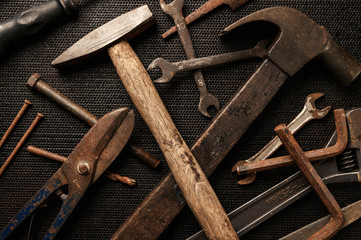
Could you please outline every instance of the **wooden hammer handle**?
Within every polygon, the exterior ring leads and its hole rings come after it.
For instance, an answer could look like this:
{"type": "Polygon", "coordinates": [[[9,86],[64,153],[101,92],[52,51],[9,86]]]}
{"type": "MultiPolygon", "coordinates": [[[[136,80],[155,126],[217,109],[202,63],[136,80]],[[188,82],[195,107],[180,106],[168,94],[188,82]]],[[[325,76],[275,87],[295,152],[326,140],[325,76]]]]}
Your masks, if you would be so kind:
{"type": "Polygon", "coordinates": [[[182,138],[174,124],[149,76],[139,59],[129,44],[125,40],[109,48],[108,52],[119,75],[129,95],[140,114],[150,129],[159,145],[166,159],[170,169],[188,204],[193,213],[204,230],[209,239],[238,239],[237,235],[232,226],[221,204],[201,168],[182,138]]]}

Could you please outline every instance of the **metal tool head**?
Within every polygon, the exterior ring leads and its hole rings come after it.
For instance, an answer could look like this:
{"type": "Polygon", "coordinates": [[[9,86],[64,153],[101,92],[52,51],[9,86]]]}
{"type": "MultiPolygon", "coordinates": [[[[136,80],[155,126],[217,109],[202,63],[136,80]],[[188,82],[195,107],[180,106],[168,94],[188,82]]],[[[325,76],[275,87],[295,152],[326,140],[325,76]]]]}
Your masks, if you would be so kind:
{"type": "Polygon", "coordinates": [[[249,1],[247,0],[224,0],[224,4],[228,5],[233,11],[237,9],[237,8],[241,6],[247,2],[249,1]]]}
{"type": "Polygon", "coordinates": [[[137,35],[155,23],[155,18],[147,5],[142,6],[137,8],[120,16],[101,26],[85,36],[69,48],[52,62],[52,65],[57,68],[81,61],[82,59],[87,58],[99,52],[122,40],[128,40],[137,35]]]}
{"type": "Polygon", "coordinates": [[[312,59],[318,57],[334,75],[340,82],[346,85],[351,83],[361,72],[361,63],[357,61],[350,56],[333,41],[331,35],[326,31],[324,27],[318,24],[301,12],[295,9],[286,7],[274,7],[258,11],[243,18],[224,29],[220,35],[224,35],[243,25],[254,22],[267,22],[275,24],[279,29],[279,33],[277,38],[273,43],[269,51],[269,58],[279,67],[289,75],[292,76],[307,63],[312,59]]]}
{"type": "Polygon", "coordinates": [[[159,0],[160,5],[162,10],[167,14],[169,15],[173,15],[176,12],[182,11],[182,9],[184,5],[185,0],[175,0],[172,2],[168,4],[166,4],[164,0],[159,0]]]}
{"type": "Polygon", "coordinates": [[[209,107],[214,106],[218,112],[220,108],[219,100],[214,96],[209,93],[208,94],[202,97],[200,97],[199,105],[198,106],[198,110],[205,116],[209,118],[212,116],[207,111],[209,107]]]}
{"type": "Polygon", "coordinates": [[[162,77],[161,77],[154,81],[156,83],[168,83],[173,77],[177,69],[176,68],[174,64],[172,64],[164,59],[162,58],[156,58],[148,67],[148,71],[157,67],[161,69],[162,73],[162,77]]]}
{"type": "Polygon", "coordinates": [[[320,119],[324,117],[328,114],[331,109],[331,106],[328,106],[320,110],[316,107],[315,101],[325,95],[322,93],[314,93],[309,95],[308,95],[305,102],[305,106],[310,114],[316,119],[320,119]]]}

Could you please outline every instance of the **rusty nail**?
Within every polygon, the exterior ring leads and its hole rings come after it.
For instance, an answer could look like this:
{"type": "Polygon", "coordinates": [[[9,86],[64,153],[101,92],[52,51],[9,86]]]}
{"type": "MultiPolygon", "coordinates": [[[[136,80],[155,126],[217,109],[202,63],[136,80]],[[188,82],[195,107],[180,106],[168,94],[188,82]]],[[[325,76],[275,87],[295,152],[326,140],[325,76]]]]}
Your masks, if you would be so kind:
{"type": "MultiPolygon", "coordinates": [[[[43,149],[32,146],[28,146],[27,149],[29,152],[43,157],[46,158],[57,161],[61,163],[64,163],[67,159],[66,157],[47,151],[43,149]]],[[[136,184],[136,180],[123,176],[121,176],[118,174],[107,171],[105,171],[103,175],[105,177],[114,181],[118,181],[126,184],[130,186],[134,186],[136,184]]]]}
{"type": "MultiPolygon", "coordinates": [[[[345,149],[347,145],[348,141],[348,134],[345,113],[343,109],[334,110],[334,116],[336,128],[337,136],[337,142],[333,146],[326,148],[309,151],[305,152],[306,157],[311,161],[321,160],[327,158],[336,156],[342,153],[345,149]]],[[[246,163],[238,166],[238,170],[239,174],[246,174],[250,173],[263,171],[280,167],[284,166],[288,166],[294,164],[292,157],[288,155],[289,156],[284,156],[275,158],[267,159],[261,161],[246,163]]]]}
{"type": "Polygon", "coordinates": [[[337,233],[337,231],[341,229],[344,220],[341,208],[313,166],[293,136],[288,129],[285,124],[281,124],[275,128],[275,131],[283,143],[285,147],[292,157],[319,197],[329,212],[331,216],[329,222],[318,231],[312,235],[309,239],[329,239],[337,233]]]}
{"type": "Polygon", "coordinates": [[[40,113],[38,113],[37,116],[25,133],[12,152],[3,165],[0,169],[0,176],[1,176],[14,157],[17,153],[24,143],[36,126],[40,120],[40,119],[44,117],[44,115],[40,113]]]}
{"type": "Polygon", "coordinates": [[[160,160],[156,158],[144,149],[141,147],[137,145],[130,145],[129,143],[129,147],[132,153],[141,160],[148,165],[153,168],[155,168],[160,164],[160,160]]]}
{"type": "Polygon", "coordinates": [[[31,104],[31,102],[27,100],[25,100],[25,102],[21,109],[18,113],[9,127],[0,141],[0,148],[2,147],[6,140],[8,138],[12,131],[15,127],[21,118],[24,114],[27,109],[31,104]]]}

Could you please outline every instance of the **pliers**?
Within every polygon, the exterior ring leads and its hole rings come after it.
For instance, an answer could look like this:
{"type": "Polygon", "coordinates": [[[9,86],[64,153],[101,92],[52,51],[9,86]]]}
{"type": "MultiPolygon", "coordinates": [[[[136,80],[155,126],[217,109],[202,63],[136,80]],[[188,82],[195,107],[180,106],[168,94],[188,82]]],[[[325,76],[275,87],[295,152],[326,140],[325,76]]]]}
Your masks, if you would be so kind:
{"type": "Polygon", "coordinates": [[[54,192],[60,191],[59,187],[67,186],[68,190],[66,195],[61,193],[63,202],[60,211],[43,239],[53,239],[82,197],[90,185],[93,184],[115,159],[126,144],[134,127],[134,113],[126,108],[121,108],[109,113],[100,119],[88,132],[73,150],[64,164],[30,200],[9,223],[0,233],[0,239],[5,239],[23,221],[46,199],[54,192]]]}

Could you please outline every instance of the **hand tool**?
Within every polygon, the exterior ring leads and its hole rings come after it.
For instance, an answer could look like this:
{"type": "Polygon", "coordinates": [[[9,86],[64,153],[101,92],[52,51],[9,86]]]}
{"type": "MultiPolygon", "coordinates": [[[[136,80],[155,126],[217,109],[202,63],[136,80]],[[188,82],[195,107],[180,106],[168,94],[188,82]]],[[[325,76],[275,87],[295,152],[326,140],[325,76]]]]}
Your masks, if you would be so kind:
{"type": "MultiPolygon", "coordinates": [[[[265,221],[313,190],[300,171],[291,176],[234,210],[228,215],[238,235],[241,236],[265,221]]],[[[361,135],[361,107],[348,111],[346,115],[349,133],[347,149],[341,155],[326,159],[315,165],[315,168],[322,179],[327,184],[336,183],[357,182],[361,182],[361,157],[360,153],[361,143],[361,139],[356,138],[361,135]]],[[[189,240],[202,239],[206,239],[205,234],[201,231],[187,239],[189,240]]],[[[332,136],[326,147],[336,144],[337,139],[337,133],[335,132],[332,136]]]]}
{"type": "Polygon", "coordinates": [[[0,55],[8,48],[13,44],[22,38],[35,34],[46,28],[59,22],[64,19],[76,14],[77,9],[74,3],[79,0],[49,0],[41,5],[35,6],[20,13],[11,18],[6,20],[0,24],[0,55]]]}
{"type": "MultiPolygon", "coordinates": [[[[81,120],[87,123],[90,127],[94,125],[98,120],[98,118],[65,96],[42,80],[42,78],[39,74],[35,73],[29,79],[26,84],[29,89],[42,93],[65,109],[73,114],[81,120]]],[[[142,161],[155,169],[159,165],[160,161],[144,149],[139,146],[135,145],[127,144],[129,147],[132,153],[136,156],[142,161]]]]}
{"type": "MultiPolygon", "coordinates": [[[[142,23],[153,22],[154,18],[147,5],[145,5],[123,15],[122,23],[127,21],[127,25],[114,25],[114,20],[102,26],[85,36],[58,58],[55,62],[60,63],[59,59],[74,59],[66,53],[74,51],[78,56],[82,55],[94,46],[93,50],[98,50],[103,46],[108,46],[117,42],[107,50],[110,56],[119,76],[138,111],[153,134],[165,157],[176,181],[192,211],[195,215],[208,236],[212,239],[237,239],[236,234],[231,226],[222,206],[195,158],[190,151],[171,119],[147,72],[129,44],[124,40],[119,42],[121,37],[127,37],[127,33],[124,29],[139,33],[144,27],[142,23]]],[[[127,236],[122,236],[123,240],[127,236]]]]}
{"type": "Polygon", "coordinates": [[[67,160],[62,166],[19,212],[0,233],[0,238],[4,239],[46,199],[61,187],[67,185],[68,189],[67,195],[63,194],[63,204],[57,216],[43,239],[53,239],[82,197],[89,186],[95,182],[99,177],[108,167],[123,148],[130,136],[132,131],[132,126],[134,123],[134,118],[128,118],[129,109],[124,108],[113,111],[102,118],[94,125],[77,145],[69,156],[67,160]],[[113,141],[117,141],[117,147],[109,149],[108,144],[113,141]]]}
{"type": "Polygon", "coordinates": [[[329,212],[331,216],[330,220],[319,230],[308,238],[310,240],[317,240],[315,239],[324,240],[328,240],[338,232],[341,228],[344,221],[342,211],[339,205],[315,169],[312,165],[299,145],[284,123],[275,128],[275,131],[282,142],[286,149],[290,154],[300,169],[303,174],[306,178],[329,212]]]}
{"type": "Polygon", "coordinates": [[[267,38],[259,42],[254,48],[247,50],[241,50],[236,52],[228,53],[206,57],[200,58],[195,58],[179,62],[171,63],[162,58],[158,58],[153,61],[148,67],[148,71],[154,68],[159,67],[162,72],[162,76],[153,82],[160,83],[166,83],[170,81],[176,73],[193,70],[200,69],[205,67],[214,66],[219,64],[230,63],[228,62],[238,61],[250,58],[262,58],[266,57],[268,52],[266,48],[270,42],[267,38]]]}
{"type": "Polygon", "coordinates": [[[0,171],[0,177],[11,162],[24,143],[30,135],[33,130],[34,130],[36,126],[39,122],[44,116],[40,113],[38,113],[37,116],[32,123],[25,133],[16,146],[13,150],[9,157],[6,159],[5,163],[1,166],[0,171]]]}
{"type": "MultiPolygon", "coordinates": [[[[318,109],[315,104],[315,101],[324,95],[323,93],[314,93],[307,96],[304,106],[302,110],[296,117],[287,127],[290,131],[292,135],[293,134],[299,131],[305,124],[314,119],[321,119],[326,116],[330,112],[331,106],[326,107],[321,110],[318,109]]],[[[240,173],[237,169],[238,165],[242,165],[245,163],[249,163],[264,160],[271,156],[272,154],[282,146],[282,143],[277,136],[274,138],[258,152],[250,158],[246,160],[242,160],[238,162],[233,166],[232,171],[233,172],[237,171],[238,175],[240,173]]],[[[243,179],[237,183],[241,185],[245,185],[251,183],[255,180],[255,173],[249,174],[243,179]]]]}
{"type": "MultiPolygon", "coordinates": [[[[185,18],[185,23],[188,24],[196,20],[205,15],[214,9],[218,7],[223,4],[230,6],[232,10],[234,10],[246,3],[249,0],[208,0],[207,2],[200,7],[185,18]]],[[[176,26],[174,26],[168,30],[164,33],[162,35],[163,38],[166,38],[175,32],[176,32],[176,26]]]]}
{"type": "MultiPolygon", "coordinates": [[[[164,0],[159,0],[160,6],[164,12],[172,17],[175,23],[177,30],[179,36],[185,52],[188,59],[192,59],[196,58],[196,55],[190,35],[183,16],[182,10],[185,0],[174,0],[172,3],[168,4],[165,3],[164,0]]],[[[207,117],[211,117],[207,110],[210,106],[214,106],[219,112],[219,102],[217,98],[208,92],[206,84],[202,73],[199,69],[194,72],[194,79],[197,85],[199,92],[200,96],[200,100],[198,105],[198,109],[203,115],[207,117]]]]}
{"type": "MultiPolygon", "coordinates": [[[[29,152],[36,155],[42,156],[42,157],[57,161],[57,162],[64,163],[67,159],[66,157],[58,155],[54,153],[47,151],[43,149],[32,146],[28,146],[27,148],[28,152],[29,152]]],[[[123,176],[118,175],[120,174],[113,173],[109,171],[105,171],[103,174],[103,176],[114,181],[118,181],[121,182],[130,186],[135,186],[136,184],[136,180],[123,176]]]]}
{"type": "MultiPolygon", "coordinates": [[[[311,235],[317,231],[329,221],[330,217],[330,215],[327,216],[316,221],[310,224],[305,226],[300,229],[293,232],[283,237],[279,239],[281,240],[304,240],[308,239],[311,235]]],[[[347,206],[341,209],[344,217],[344,222],[342,226],[342,228],[344,228],[357,220],[361,218],[361,200],[358,201],[347,206]]]]}
{"type": "MultiPolygon", "coordinates": [[[[336,110],[334,111],[336,126],[337,138],[337,142],[333,146],[326,148],[309,151],[305,152],[306,156],[310,161],[314,161],[319,160],[330,157],[336,156],[343,152],[346,148],[348,139],[347,132],[347,127],[346,120],[339,114],[344,110],[336,110]]],[[[262,171],[276,168],[284,166],[292,165],[293,163],[292,157],[288,155],[288,156],[277,157],[271,159],[267,159],[255,162],[249,162],[251,163],[244,162],[237,166],[237,170],[240,174],[251,173],[258,171],[262,171]]]]}
{"type": "MultiPolygon", "coordinates": [[[[201,165],[207,177],[212,173],[274,96],[282,82],[289,76],[267,58],[252,75],[243,87],[238,89],[228,102],[212,120],[209,125],[201,134],[193,144],[191,150],[194,155],[201,165]]],[[[157,239],[186,204],[180,190],[175,187],[176,183],[171,173],[168,173],[146,197],[130,216],[124,222],[112,237],[114,239],[157,239]]],[[[295,10],[284,9],[287,14],[290,10],[292,14],[284,15],[282,6],[279,17],[283,19],[280,23],[280,33],[277,39],[273,41],[273,48],[277,47],[279,54],[284,54],[285,60],[290,53],[294,53],[292,66],[296,63],[300,68],[314,57],[327,48],[327,44],[331,39],[330,35],[326,33],[326,40],[320,41],[325,32],[324,28],[310,20],[304,21],[305,15],[295,10]],[[280,50],[283,45],[287,46],[287,51],[280,50]],[[300,19],[299,24],[295,25],[296,19],[300,19]],[[292,22],[292,27],[286,26],[292,22]],[[297,35],[301,31],[303,35],[297,35]],[[289,49],[292,45],[295,49],[289,49]]],[[[69,50],[61,55],[55,63],[59,66],[76,62],[83,56],[84,48],[79,46],[69,50]]],[[[336,65],[336,69],[340,68],[349,73],[347,77],[337,78],[343,80],[348,79],[345,83],[350,83],[358,76],[361,66],[357,67],[356,60],[351,60],[346,63],[341,61],[336,65]]],[[[288,68],[292,63],[288,61],[283,61],[281,68],[288,68]]],[[[90,54],[100,48],[94,47],[85,53],[90,54]]],[[[111,39],[101,46],[111,43],[111,39]]],[[[324,57],[322,60],[328,59],[324,57]]]]}
{"type": "Polygon", "coordinates": [[[27,109],[31,104],[31,102],[27,100],[25,100],[25,102],[21,109],[9,127],[0,141],[0,148],[1,148],[7,139],[10,135],[12,131],[15,127],[27,109]]]}

